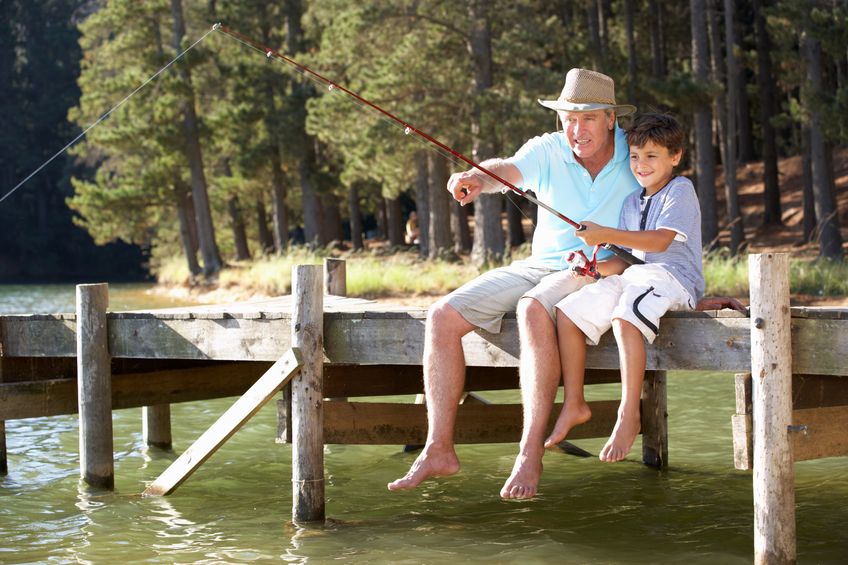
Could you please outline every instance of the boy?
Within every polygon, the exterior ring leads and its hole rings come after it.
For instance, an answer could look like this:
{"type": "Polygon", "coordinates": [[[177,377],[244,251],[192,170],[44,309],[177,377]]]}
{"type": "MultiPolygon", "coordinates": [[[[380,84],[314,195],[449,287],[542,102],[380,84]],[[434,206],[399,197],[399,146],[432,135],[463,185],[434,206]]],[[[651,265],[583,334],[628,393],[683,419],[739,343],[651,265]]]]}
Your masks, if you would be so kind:
{"type": "Polygon", "coordinates": [[[588,245],[612,243],[629,249],[646,264],[629,266],[616,257],[599,263],[598,270],[605,278],[568,296],[557,304],[557,330],[560,352],[567,352],[561,359],[565,396],[563,409],[545,445],[549,449],[565,438],[571,428],[588,420],[592,413],[582,393],[587,342],[596,346],[602,334],[612,327],[618,344],[622,383],[622,392],[617,421],[611,436],[599,454],[601,461],[614,462],[625,458],[640,430],[640,398],[646,363],[645,339],[651,344],[657,334],[660,318],[669,310],[693,309],[704,292],[701,255],[700,210],[694,187],[688,179],[672,174],[683,154],[684,134],[680,125],[673,117],[659,114],[643,114],[635,119],[626,136],[630,154],[630,168],[643,190],[635,192],[625,201],[618,230],[585,221],[586,229],[575,233],[588,245]]]}

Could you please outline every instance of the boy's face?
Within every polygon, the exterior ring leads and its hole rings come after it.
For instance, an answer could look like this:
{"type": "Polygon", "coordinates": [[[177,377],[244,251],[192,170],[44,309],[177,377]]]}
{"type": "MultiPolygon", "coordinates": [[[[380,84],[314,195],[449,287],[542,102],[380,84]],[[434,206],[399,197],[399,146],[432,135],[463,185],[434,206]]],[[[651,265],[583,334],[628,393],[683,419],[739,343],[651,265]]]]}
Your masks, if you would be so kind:
{"type": "Polygon", "coordinates": [[[678,165],[682,156],[682,150],[672,155],[666,147],[658,145],[652,141],[647,141],[643,147],[630,146],[630,168],[639,184],[646,189],[646,194],[653,194],[663,188],[672,177],[674,167],[678,165]]]}

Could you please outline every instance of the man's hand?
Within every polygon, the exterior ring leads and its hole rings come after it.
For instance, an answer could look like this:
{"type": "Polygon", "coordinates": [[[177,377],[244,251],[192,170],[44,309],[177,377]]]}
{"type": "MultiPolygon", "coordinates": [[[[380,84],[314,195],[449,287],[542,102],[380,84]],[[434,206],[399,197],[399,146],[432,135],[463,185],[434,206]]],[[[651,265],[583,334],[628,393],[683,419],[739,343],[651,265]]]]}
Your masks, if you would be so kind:
{"type": "Polygon", "coordinates": [[[451,193],[452,197],[456,200],[463,206],[473,201],[483,190],[484,182],[487,180],[482,173],[472,169],[472,170],[452,174],[447,185],[447,190],[451,193]]]}

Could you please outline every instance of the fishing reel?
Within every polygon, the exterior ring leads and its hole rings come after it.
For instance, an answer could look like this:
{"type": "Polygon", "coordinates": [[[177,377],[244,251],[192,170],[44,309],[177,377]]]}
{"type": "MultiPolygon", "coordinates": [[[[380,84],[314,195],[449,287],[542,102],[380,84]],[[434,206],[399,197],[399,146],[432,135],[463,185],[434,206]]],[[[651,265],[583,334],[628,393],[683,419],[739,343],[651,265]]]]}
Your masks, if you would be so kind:
{"type": "Polygon", "coordinates": [[[590,260],[582,250],[570,252],[566,259],[570,266],[570,270],[575,272],[581,276],[588,276],[597,280],[601,278],[601,274],[597,271],[597,254],[600,246],[595,246],[590,260]]]}

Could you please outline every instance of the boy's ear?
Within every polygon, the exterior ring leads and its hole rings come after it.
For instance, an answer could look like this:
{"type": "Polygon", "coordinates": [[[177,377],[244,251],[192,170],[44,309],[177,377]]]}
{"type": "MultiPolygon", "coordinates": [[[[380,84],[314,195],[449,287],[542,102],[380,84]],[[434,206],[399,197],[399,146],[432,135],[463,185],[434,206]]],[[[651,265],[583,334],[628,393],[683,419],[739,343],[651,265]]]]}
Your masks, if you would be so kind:
{"type": "Polygon", "coordinates": [[[684,152],[681,148],[676,154],[672,155],[672,162],[675,167],[679,164],[682,158],[684,152]]]}

